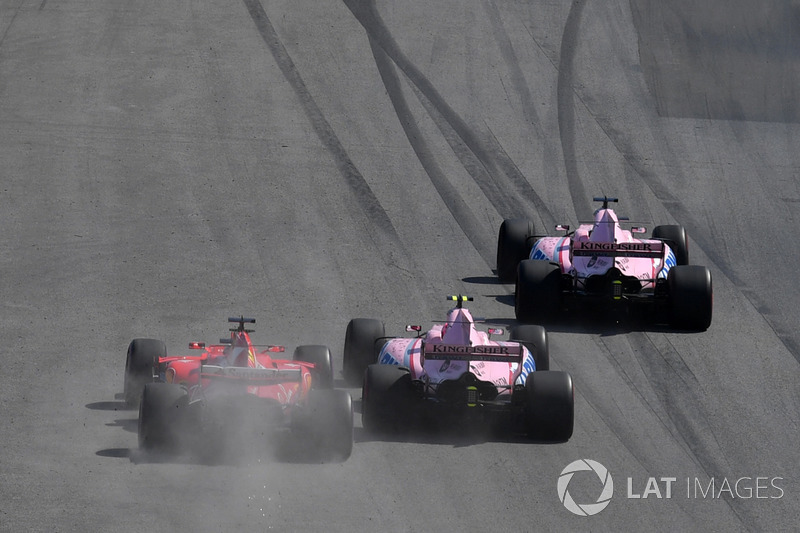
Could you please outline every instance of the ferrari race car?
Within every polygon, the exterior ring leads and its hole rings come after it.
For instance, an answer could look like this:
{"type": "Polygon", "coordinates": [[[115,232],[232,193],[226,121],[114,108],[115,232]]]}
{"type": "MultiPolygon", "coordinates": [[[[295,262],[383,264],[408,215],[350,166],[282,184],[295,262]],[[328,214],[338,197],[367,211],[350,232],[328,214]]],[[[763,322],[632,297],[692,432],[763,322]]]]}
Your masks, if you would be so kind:
{"type": "Polygon", "coordinates": [[[644,227],[621,228],[619,216],[608,205],[619,200],[603,196],[593,198],[603,206],[595,210],[593,222],[582,224],[573,232],[567,225],[555,226],[566,235],[553,237],[536,235],[531,221],[520,219],[505,219],[500,228],[497,251],[497,272],[502,282],[516,281],[515,296],[515,314],[518,321],[544,323],[557,319],[563,311],[575,311],[593,302],[605,311],[629,310],[633,305],[648,309],[650,320],[668,323],[676,328],[705,331],[711,323],[713,298],[712,277],[707,267],[689,264],[688,239],[685,229],[678,225],[661,225],[654,228],[650,239],[636,238],[632,235],[646,232],[644,227]]]}
{"type": "Polygon", "coordinates": [[[413,337],[386,337],[384,323],[375,319],[355,318],[347,326],[344,349],[344,376],[352,385],[362,384],[362,420],[366,430],[385,431],[420,422],[474,422],[482,426],[503,424],[507,427],[519,428],[534,438],[564,442],[572,436],[574,413],[574,390],[571,376],[567,372],[549,370],[548,337],[543,327],[535,325],[521,325],[510,328],[510,341],[491,340],[491,335],[504,333],[502,329],[477,330],[472,316],[462,303],[473,299],[459,295],[450,297],[457,305],[448,312],[446,320],[423,333],[421,326],[407,326],[406,331],[415,333],[413,337]]]}
{"type": "Polygon", "coordinates": [[[193,342],[188,347],[197,350],[197,355],[167,356],[164,342],[152,339],[133,339],[128,348],[125,368],[124,397],[131,408],[139,404],[138,439],[141,450],[171,453],[185,451],[209,457],[228,448],[229,442],[247,437],[258,448],[261,441],[274,435],[279,430],[286,429],[302,440],[299,444],[313,450],[316,455],[326,460],[345,461],[351,453],[353,442],[353,413],[351,397],[345,390],[333,390],[333,375],[330,349],[320,345],[297,346],[290,361],[277,356],[286,350],[283,346],[255,346],[244,324],[256,323],[254,318],[234,317],[227,320],[238,325],[230,330],[230,337],[221,339],[220,343],[206,347],[205,343],[193,342]]]}

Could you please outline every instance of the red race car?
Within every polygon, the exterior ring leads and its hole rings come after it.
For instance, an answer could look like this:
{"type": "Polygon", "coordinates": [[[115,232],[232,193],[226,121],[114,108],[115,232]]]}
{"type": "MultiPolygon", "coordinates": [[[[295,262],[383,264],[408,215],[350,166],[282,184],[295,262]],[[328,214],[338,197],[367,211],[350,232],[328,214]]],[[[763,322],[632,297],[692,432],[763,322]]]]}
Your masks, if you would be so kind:
{"type": "Polygon", "coordinates": [[[124,395],[129,406],[139,405],[138,437],[141,450],[171,453],[185,451],[213,457],[244,437],[251,447],[283,430],[289,430],[300,446],[313,451],[316,456],[325,460],[344,461],[351,455],[353,441],[353,410],[351,397],[346,391],[333,389],[333,375],[330,350],[326,346],[316,345],[297,346],[290,361],[279,357],[286,349],[282,346],[255,346],[244,324],[256,323],[254,318],[234,317],[227,320],[238,325],[220,343],[206,347],[205,343],[193,342],[189,347],[198,351],[196,355],[167,356],[164,342],[152,339],[134,339],[129,345],[125,368],[124,395]]]}

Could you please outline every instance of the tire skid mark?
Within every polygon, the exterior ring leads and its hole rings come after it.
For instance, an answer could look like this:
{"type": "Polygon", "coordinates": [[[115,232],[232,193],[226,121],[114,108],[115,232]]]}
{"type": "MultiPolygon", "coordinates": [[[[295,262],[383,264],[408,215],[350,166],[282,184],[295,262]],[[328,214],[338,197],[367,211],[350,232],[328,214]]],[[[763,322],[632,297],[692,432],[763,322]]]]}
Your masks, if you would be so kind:
{"type": "MultiPolygon", "coordinates": [[[[630,347],[669,421],[655,413],[656,417],[678,443],[690,452],[692,458],[710,476],[727,471],[723,452],[708,422],[713,416],[699,408],[706,404],[699,393],[700,385],[677,351],[672,347],[661,349],[646,332],[630,332],[624,336],[624,342],[630,347]],[[655,354],[659,360],[652,360],[655,354]]],[[[559,130],[567,175],[567,180],[576,213],[592,211],[577,164],[574,98],[579,98],[573,88],[574,59],[580,37],[580,21],[586,0],[573,0],[562,35],[557,88],[559,130]]],[[[621,143],[620,135],[615,133],[586,106],[587,110],[633,171],[651,190],[668,211],[678,220],[692,220],[691,215],[680,203],[641,163],[641,158],[631,157],[637,152],[627,143],[621,143]]],[[[629,386],[651,409],[655,409],[644,394],[627,375],[624,368],[615,358],[612,350],[606,349],[609,359],[629,386]]],[[[726,504],[743,524],[757,524],[757,518],[736,501],[726,501],[726,504]]],[[[710,243],[701,236],[697,241],[704,250],[711,250],[710,243]]],[[[597,410],[608,425],[610,417],[603,416],[603,410],[597,410]]],[[[602,339],[596,339],[597,345],[604,345],[602,339]]]]}
{"type": "Polygon", "coordinates": [[[494,259],[486,256],[486,251],[491,249],[491,243],[487,242],[480,230],[480,222],[438,165],[434,156],[428,148],[423,135],[414,117],[402,92],[401,83],[393,63],[383,50],[371,37],[369,40],[378,70],[396,114],[416,156],[440,196],[465,235],[487,263],[494,259]]]}
{"type": "MultiPolygon", "coordinates": [[[[8,33],[13,25],[22,7],[26,0],[21,0],[18,4],[13,10],[13,15],[0,36],[0,48],[3,45],[7,37],[8,33]]],[[[44,4],[41,5],[40,10],[43,8],[44,4]]]]}
{"type": "Polygon", "coordinates": [[[370,226],[376,227],[382,232],[384,237],[390,240],[393,246],[402,246],[399,237],[389,217],[365,179],[351,159],[311,94],[273,26],[259,0],[243,0],[262,38],[284,76],[295,92],[316,134],[324,146],[333,156],[339,171],[348,186],[354,194],[355,199],[370,221],[370,226]]]}
{"type": "MultiPolygon", "coordinates": [[[[470,127],[449,105],[428,79],[421,72],[402,52],[375,8],[374,0],[344,0],[345,4],[364,28],[374,48],[379,47],[382,51],[406,77],[420,101],[445,137],[464,167],[500,214],[521,216],[528,213],[527,202],[531,201],[542,218],[546,220],[552,218],[546,205],[503,150],[496,150],[499,146],[492,135],[477,136],[470,127]]],[[[494,266],[494,242],[490,244],[478,244],[478,250],[490,266],[494,266]]],[[[471,228],[471,221],[463,219],[457,221],[462,228],[471,228]]],[[[487,242],[487,239],[468,235],[472,242],[487,242]]],[[[459,207],[450,207],[455,217],[463,214],[459,207]]]]}
{"type": "Polygon", "coordinates": [[[565,25],[561,43],[557,82],[557,103],[559,131],[568,187],[576,214],[593,212],[578,170],[576,143],[573,79],[573,67],[579,36],[581,15],[585,4],[585,0],[573,0],[565,25]]]}

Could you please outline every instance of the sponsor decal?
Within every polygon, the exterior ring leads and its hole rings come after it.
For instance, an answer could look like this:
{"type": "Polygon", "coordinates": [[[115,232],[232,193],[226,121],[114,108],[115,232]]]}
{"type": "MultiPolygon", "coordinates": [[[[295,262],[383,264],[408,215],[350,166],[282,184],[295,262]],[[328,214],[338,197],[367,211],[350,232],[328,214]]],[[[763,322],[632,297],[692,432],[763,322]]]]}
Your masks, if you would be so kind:
{"type": "Polygon", "coordinates": [[[519,377],[517,381],[522,384],[525,383],[529,374],[535,371],[535,360],[531,353],[523,360],[522,369],[519,377]]]}
{"type": "Polygon", "coordinates": [[[617,256],[656,257],[661,257],[663,250],[663,243],[659,241],[653,242],[625,242],[619,243],[613,242],[573,241],[573,256],[585,256],[600,255],[613,257],[617,256]]]}
{"type": "Polygon", "coordinates": [[[521,355],[521,349],[519,345],[479,345],[475,346],[459,345],[437,344],[425,344],[424,355],[426,360],[478,361],[509,362],[517,361],[521,355]]]}
{"type": "Polygon", "coordinates": [[[537,260],[551,260],[550,256],[544,252],[541,248],[537,246],[531,251],[530,259],[537,260]]]}
{"type": "Polygon", "coordinates": [[[389,351],[383,351],[381,355],[379,360],[379,364],[395,365],[399,365],[399,363],[392,355],[389,351]]]}
{"type": "Polygon", "coordinates": [[[668,272],[672,267],[676,266],[677,262],[676,257],[673,251],[669,249],[665,259],[663,268],[659,271],[658,276],[660,278],[667,278],[668,272]]]}

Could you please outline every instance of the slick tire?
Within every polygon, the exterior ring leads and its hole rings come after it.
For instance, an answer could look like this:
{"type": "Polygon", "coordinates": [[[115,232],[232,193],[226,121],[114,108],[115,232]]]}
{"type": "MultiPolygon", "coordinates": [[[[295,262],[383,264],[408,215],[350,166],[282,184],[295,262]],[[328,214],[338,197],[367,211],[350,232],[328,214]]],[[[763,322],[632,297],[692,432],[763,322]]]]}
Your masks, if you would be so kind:
{"type": "Polygon", "coordinates": [[[362,423],[365,429],[371,432],[389,432],[397,429],[411,409],[411,378],[408,369],[392,365],[371,364],[367,367],[362,388],[362,423]]]}
{"type": "Polygon", "coordinates": [[[365,371],[368,365],[376,363],[379,350],[378,341],[386,336],[384,323],[376,319],[356,318],[349,322],[346,331],[343,355],[343,374],[346,382],[352,386],[362,386],[365,371]]]}
{"type": "Polygon", "coordinates": [[[179,437],[182,431],[188,405],[188,392],[178,384],[164,383],[147,383],[144,387],[139,409],[138,440],[140,449],[150,452],[163,452],[168,453],[176,451],[179,446],[179,437]]]}
{"type": "Polygon", "coordinates": [[[499,229],[496,260],[497,274],[501,282],[508,283],[514,282],[516,277],[518,264],[529,257],[532,246],[530,239],[535,233],[533,223],[526,219],[505,219],[499,229]]]}
{"type": "Polygon", "coordinates": [[[526,260],[519,263],[515,293],[515,317],[522,323],[548,323],[557,320],[561,307],[561,277],[560,268],[557,263],[543,260],[526,260]]]}
{"type": "Polygon", "coordinates": [[[707,267],[698,265],[684,265],[671,268],[668,274],[669,298],[671,324],[677,328],[696,331],[705,331],[710,325],[712,320],[713,304],[713,287],[711,273],[707,267]]]}
{"type": "Polygon", "coordinates": [[[124,377],[124,398],[126,405],[130,408],[135,408],[139,403],[145,383],[153,382],[154,371],[159,357],[166,357],[166,347],[164,342],[156,339],[138,338],[130,342],[127,352],[124,377]]]}
{"type": "Polygon", "coordinates": [[[528,429],[530,436],[536,439],[557,442],[565,442],[571,438],[574,425],[574,388],[570,374],[560,371],[538,371],[530,374],[525,384],[527,399],[527,415],[528,429]]]}
{"type": "Polygon", "coordinates": [[[544,327],[537,325],[517,325],[511,327],[509,331],[509,340],[518,342],[524,345],[533,355],[536,367],[536,371],[544,371],[549,370],[549,344],[547,332],[544,327]]]}
{"type": "Polygon", "coordinates": [[[310,390],[308,404],[309,414],[309,431],[312,441],[320,459],[327,462],[344,462],[350,457],[353,447],[353,405],[351,397],[347,391],[341,390],[329,389],[325,390],[310,390]]]}
{"type": "Polygon", "coordinates": [[[652,238],[664,241],[675,253],[677,265],[688,265],[689,261],[688,238],[687,233],[683,226],[677,225],[659,225],[654,228],[652,232],[652,238]]]}
{"type": "Polygon", "coordinates": [[[321,345],[301,345],[296,348],[293,354],[293,360],[315,364],[315,368],[311,371],[312,377],[312,388],[319,389],[333,389],[334,377],[331,352],[327,346],[321,345]]]}

